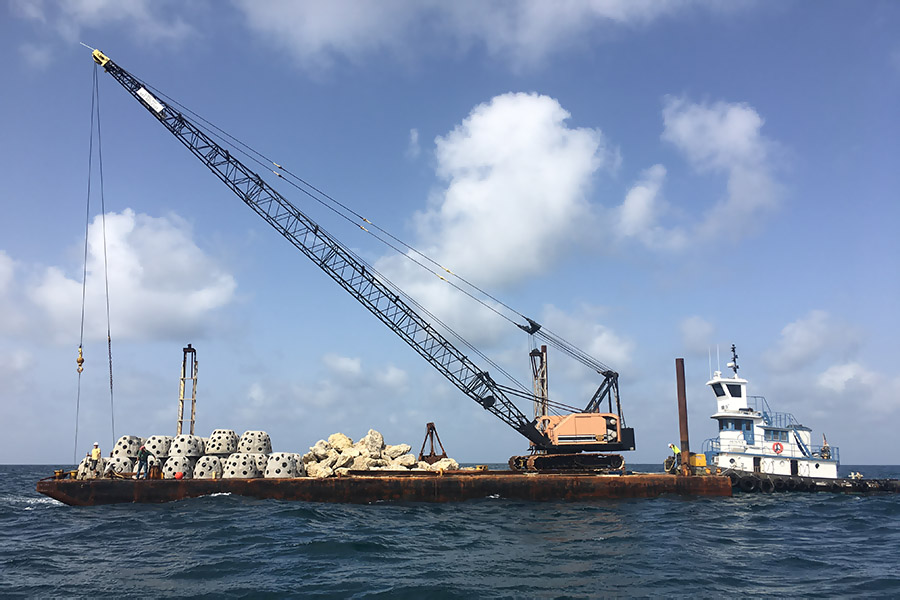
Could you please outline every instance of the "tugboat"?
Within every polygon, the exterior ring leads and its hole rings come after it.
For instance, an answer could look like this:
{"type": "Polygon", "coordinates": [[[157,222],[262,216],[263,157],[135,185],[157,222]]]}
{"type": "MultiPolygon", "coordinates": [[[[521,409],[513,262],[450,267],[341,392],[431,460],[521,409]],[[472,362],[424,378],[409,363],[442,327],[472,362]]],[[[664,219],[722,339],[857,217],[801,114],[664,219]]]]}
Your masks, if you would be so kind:
{"type": "Polygon", "coordinates": [[[801,490],[829,484],[829,480],[837,480],[840,461],[839,448],[830,446],[823,434],[821,445],[812,445],[812,429],[801,424],[791,413],[772,412],[764,396],[750,396],[747,389],[748,381],[738,376],[738,369],[736,347],[732,345],[732,361],[726,365],[734,372],[732,377],[725,377],[717,370],[707,384],[715,394],[717,411],[710,417],[718,422],[718,437],[705,440],[703,450],[709,465],[716,467],[718,472],[729,475],[734,485],[744,491],[801,490]]]}

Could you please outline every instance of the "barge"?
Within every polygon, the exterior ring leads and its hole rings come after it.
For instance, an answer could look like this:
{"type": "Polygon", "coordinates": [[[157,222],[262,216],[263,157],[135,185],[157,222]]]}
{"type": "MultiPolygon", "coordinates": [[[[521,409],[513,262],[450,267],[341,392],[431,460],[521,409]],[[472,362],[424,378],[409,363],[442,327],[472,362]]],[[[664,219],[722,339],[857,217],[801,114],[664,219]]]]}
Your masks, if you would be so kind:
{"type": "Polygon", "coordinates": [[[256,498],[316,502],[370,503],[383,502],[452,502],[490,498],[535,501],[578,501],[598,499],[649,498],[665,495],[700,496],[732,496],[732,485],[726,476],[686,476],[663,474],[589,474],[522,473],[510,471],[469,471],[461,470],[440,473],[400,471],[351,471],[347,476],[324,478],[184,479],[91,479],[47,478],[37,482],[37,491],[66,504],[80,506],[122,503],[161,503],[218,494],[231,494],[256,498]]]}

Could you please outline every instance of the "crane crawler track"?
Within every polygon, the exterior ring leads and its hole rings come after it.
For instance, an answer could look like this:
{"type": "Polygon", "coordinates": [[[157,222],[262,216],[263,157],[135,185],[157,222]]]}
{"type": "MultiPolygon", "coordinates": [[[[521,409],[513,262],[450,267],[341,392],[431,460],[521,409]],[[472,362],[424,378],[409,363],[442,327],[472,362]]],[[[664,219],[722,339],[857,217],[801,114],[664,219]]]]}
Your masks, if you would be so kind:
{"type": "Polygon", "coordinates": [[[624,472],[625,460],[623,456],[618,454],[578,453],[571,454],[539,454],[519,456],[514,456],[509,459],[508,465],[511,470],[521,472],[559,472],[563,473],[582,472],[609,473],[615,471],[624,472]]]}

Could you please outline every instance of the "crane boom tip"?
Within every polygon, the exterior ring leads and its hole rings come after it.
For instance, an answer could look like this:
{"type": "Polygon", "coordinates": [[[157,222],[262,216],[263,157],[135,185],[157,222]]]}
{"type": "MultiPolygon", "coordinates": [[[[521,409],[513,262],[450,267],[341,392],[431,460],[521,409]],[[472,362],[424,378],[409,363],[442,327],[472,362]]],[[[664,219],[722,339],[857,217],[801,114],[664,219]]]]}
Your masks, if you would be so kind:
{"type": "Polygon", "coordinates": [[[110,60],[107,56],[100,51],[101,50],[93,49],[92,56],[94,61],[101,66],[105,66],[110,60]]]}

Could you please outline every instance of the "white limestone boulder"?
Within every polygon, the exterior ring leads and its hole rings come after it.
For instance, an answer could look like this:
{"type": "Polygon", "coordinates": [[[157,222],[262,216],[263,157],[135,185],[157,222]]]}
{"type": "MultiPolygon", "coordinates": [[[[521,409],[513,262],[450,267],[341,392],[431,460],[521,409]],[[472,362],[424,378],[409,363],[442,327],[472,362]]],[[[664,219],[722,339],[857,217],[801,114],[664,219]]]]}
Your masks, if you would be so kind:
{"type": "Polygon", "coordinates": [[[193,479],[218,479],[222,477],[223,473],[223,459],[216,455],[205,455],[199,459],[194,467],[193,474],[193,479]]]}
{"type": "Polygon", "coordinates": [[[272,452],[271,440],[269,434],[263,431],[246,431],[241,437],[238,446],[237,453],[260,453],[268,455],[272,452]]]}
{"type": "Polygon", "coordinates": [[[307,465],[307,476],[317,478],[325,478],[330,477],[334,475],[334,470],[330,467],[320,466],[320,463],[311,463],[307,465]]]}
{"type": "Polygon", "coordinates": [[[438,471],[459,470],[459,466],[458,462],[451,458],[445,458],[440,460],[429,466],[428,470],[433,471],[438,471]]]}
{"type": "Polygon", "coordinates": [[[383,454],[386,458],[392,459],[396,459],[402,455],[409,453],[411,449],[411,446],[407,444],[401,444],[397,445],[386,445],[384,449],[383,454]]]}
{"type": "Polygon", "coordinates": [[[349,437],[342,433],[335,433],[328,437],[327,442],[331,447],[339,452],[341,452],[353,446],[353,442],[349,437]]]}
{"type": "Polygon", "coordinates": [[[223,468],[223,478],[259,478],[261,474],[258,469],[256,461],[254,457],[246,453],[234,453],[228,457],[223,468]]]}
{"type": "Polygon", "coordinates": [[[380,457],[385,445],[383,435],[379,432],[373,429],[370,429],[367,434],[360,441],[370,456],[374,458],[380,457]]]}
{"type": "Polygon", "coordinates": [[[328,467],[333,468],[335,464],[338,460],[341,455],[340,453],[332,449],[328,451],[328,455],[317,463],[322,467],[328,467]]]}
{"type": "Polygon", "coordinates": [[[201,437],[192,435],[179,435],[174,438],[169,449],[169,457],[183,456],[186,457],[198,458],[204,455],[205,451],[204,445],[201,437]]]}
{"type": "Polygon", "coordinates": [[[415,456],[411,454],[402,454],[395,459],[391,461],[390,465],[393,467],[397,467],[406,469],[411,468],[417,465],[417,460],[415,456]]]}
{"type": "Polygon", "coordinates": [[[319,440],[314,446],[310,447],[310,451],[315,457],[317,461],[321,461],[328,458],[329,454],[332,450],[331,446],[328,441],[323,440],[319,440]]]}
{"type": "Polygon", "coordinates": [[[331,468],[335,470],[348,467],[353,463],[356,457],[348,454],[340,453],[336,458],[333,464],[330,464],[331,468]]]}
{"type": "Polygon", "coordinates": [[[228,455],[237,451],[239,442],[239,439],[235,431],[224,429],[216,429],[210,434],[206,447],[206,455],[228,455]]]}

